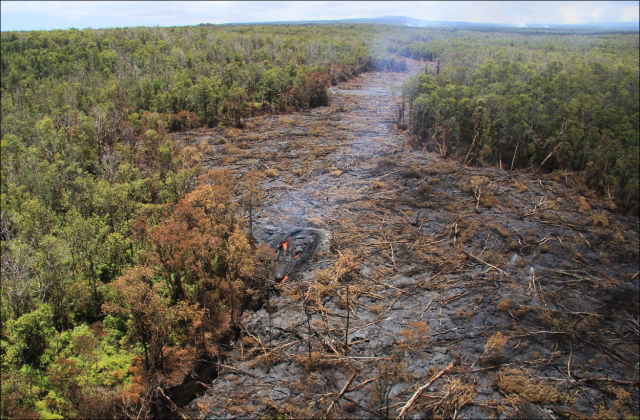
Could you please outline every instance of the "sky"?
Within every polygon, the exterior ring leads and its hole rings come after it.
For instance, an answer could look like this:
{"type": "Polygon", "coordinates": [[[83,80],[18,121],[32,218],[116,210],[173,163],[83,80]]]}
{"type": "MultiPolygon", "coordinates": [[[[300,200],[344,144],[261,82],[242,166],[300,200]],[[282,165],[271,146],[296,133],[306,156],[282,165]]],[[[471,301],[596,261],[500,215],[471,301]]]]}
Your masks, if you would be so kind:
{"type": "Polygon", "coordinates": [[[443,21],[459,21],[483,23],[500,23],[520,25],[531,24],[565,24],[627,22],[638,22],[640,1],[557,1],[553,2],[515,1],[449,1],[235,1],[22,1],[0,1],[1,31],[54,29],[147,26],[180,26],[207,23],[221,24],[227,23],[304,20],[326,20],[391,16],[405,16],[424,20],[443,21]]]}

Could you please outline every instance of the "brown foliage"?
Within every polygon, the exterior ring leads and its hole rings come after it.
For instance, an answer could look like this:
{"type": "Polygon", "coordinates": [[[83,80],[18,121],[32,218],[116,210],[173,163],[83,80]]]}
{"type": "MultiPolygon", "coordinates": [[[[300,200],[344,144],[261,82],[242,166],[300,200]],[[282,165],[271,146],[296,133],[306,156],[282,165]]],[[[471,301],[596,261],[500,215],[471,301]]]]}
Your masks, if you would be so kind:
{"type": "MultiPolygon", "coordinates": [[[[83,391],[78,379],[82,369],[77,367],[75,361],[68,359],[61,355],[54,364],[52,364],[47,373],[49,382],[54,388],[58,390],[73,404],[77,406],[83,399],[83,391]]],[[[68,413],[73,412],[73,406],[68,403],[64,403],[48,398],[46,401],[49,409],[54,412],[68,413]]]]}
{"type": "Polygon", "coordinates": [[[224,276],[224,267],[219,257],[226,255],[227,241],[232,234],[235,222],[235,205],[230,201],[233,192],[232,177],[229,171],[220,170],[209,174],[206,179],[213,184],[203,184],[175,205],[172,213],[167,220],[150,230],[149,237],[153,246],[150,263],[161,266],[164,272],[164,277],[170,290],[172,302],[176,303],[179,299],[186,298],[191,302],[198,301],[204,305],[204,292],[208,283],[215,283],[217,279],[224,276]],[[198,286],[198,296],[185,296],[183,282],[198,286]]]}
{"type": "Polygon", "coordinates": [[[282,95],[281,107],[296,109],[306,109],[315,107],[328,105],[328,93],[327,89],[330,82],[329,74],[325,73],[320,73],[316,72],[306,76],[287,92],[282,95]]]}
{"type": "Polygon", "coordinates": [[[506,395],[515,394],[527,402],[548,404],[559,403],[571,403],[571,396],[561,392],[555,384],[548,380],[535,377],[534,373],[518,368],[510,368],[501,370],[498,375],[497,383],[501,392],[506,395]]]}
{"type": "Polygon", "coordinates": [[[2,388],[0,410],[0,414],[2,418],[35,419],[40,417],[33,407],[26,403],[34,397],[34,389],[32,379],[20,372],[12,372],[13,374],[9,374],[3,370],[2,375],[2,388]]]}
{"type": "Polygon", "coordinates": [[[181,131],[187,129],[195,128],[199,126],[199,120],[197,115],[193,112],[185,110],[183,110],[175,114],[171,114],[169,121],[169,131],[181,131]]]}
{"type": "Polygon", "coordinates": [[[219,330],[219,313],[230,309],[232,323],[247,293],[245,282],[258,274],[264,277],[263,270],[259,270],[269,258],[265,251],[255,252],[235,217],[237,206],[232,200],[235,178],[229,170],[215,170],[201,177],[201,184],[176,204],[168,207],[166,216],[158,215],[160,221],[153,227],[148,219],[141,218],[134,225],[135,235],[150,245],[144,263],[130,270],[113,283],[112,287],[121,293],[120,303],[108,303],[104,305],[105,312],[133,318],[135,325],[133,338],[141,342],[145,352],[145,368],[155,370],[164,368],[164,357],[173,343],[190,343],[206,354],[214,337],[210,332],[219,330]],[[170,298],[166,302],[160,295],[164,283],[170,298]]]}
{"type": "Polygon", "coordinates": [[[145,383],[144,371],[141,366],[141,359],[135,356],[129,369],[131,376],[131,383],[124,387],[122,391],[115,397],[115,404],[117,407],[118,417],[129,418],[147,418],[150,411],[150,395],[148,383],[145,383]]]}

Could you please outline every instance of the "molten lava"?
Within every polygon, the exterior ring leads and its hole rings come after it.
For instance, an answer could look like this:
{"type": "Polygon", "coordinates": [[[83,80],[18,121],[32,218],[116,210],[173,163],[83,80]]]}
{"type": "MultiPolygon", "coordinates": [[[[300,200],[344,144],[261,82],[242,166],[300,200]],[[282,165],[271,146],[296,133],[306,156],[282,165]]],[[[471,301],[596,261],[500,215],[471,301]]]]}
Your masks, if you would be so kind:
{"type": "Polygon", "coordinates": [[[320,230],[309,228],[304,229],[297,229],[285,236],[279,238],[270,244],[276,249],[277,257],[276,265],[273,271],[274,280],[280,284],[286,282],[293,273],[298,270],[314,255],[318,248],[323,235],[320,230]]]}

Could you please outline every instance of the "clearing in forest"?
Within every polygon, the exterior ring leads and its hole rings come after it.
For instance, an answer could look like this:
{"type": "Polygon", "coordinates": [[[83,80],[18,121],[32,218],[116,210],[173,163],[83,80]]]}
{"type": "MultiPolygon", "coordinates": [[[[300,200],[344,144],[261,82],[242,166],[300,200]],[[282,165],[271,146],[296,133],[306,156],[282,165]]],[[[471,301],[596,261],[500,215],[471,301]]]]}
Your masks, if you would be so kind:
{"type": "MultiPolygon", "coordinates": [[[[590,416],[617,417],[634,413],[638,406],[638,219],[614,214],[598,201],[585,198],[561,175],[544,176],[486,168],[471,168],[407,146],[408,136],[394,129],[394,90],[408,73],[367,73],[330,89],[330,105],[290,115],[270,115],[247,119],[246,129],[209,129],[176,135],[194,142],[208,141],[212,146],[209,165],[233,169],[238,176],[257,168],[264,176],[259,187],[264,195],[262,205],[253,213],[253,233],[259,242],[273,241],[297,228],[315,228],[327,234],[316,255],[278,284],[260,310],[243,313],[240,335],[219,364],[219,373],[207,392],[183,409],[185,415],[224,418],[286,415],[294,417],[490,417],[494,415],[533,417],[590,416]]],[[[423,70],[425,63],[409,61],[409,74],[423,70]]]]}

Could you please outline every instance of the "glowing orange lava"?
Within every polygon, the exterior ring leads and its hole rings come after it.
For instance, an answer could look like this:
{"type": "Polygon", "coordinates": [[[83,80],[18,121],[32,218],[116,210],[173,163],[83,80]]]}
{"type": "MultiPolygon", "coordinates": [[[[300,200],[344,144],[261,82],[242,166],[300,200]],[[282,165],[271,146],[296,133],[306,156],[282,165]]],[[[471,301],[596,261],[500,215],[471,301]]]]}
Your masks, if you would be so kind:
{"type": "Polygon", "coordinates": [[[283,241],[282,246],[284,251],[286,254],[288,243],[288,241],[284,242],[283,241]]]}
{"type": "Polygon", "coordinates": [[[284,283],[288,278],[288,275],[287,275],[281,280],[280,284],[284,283]]]}

